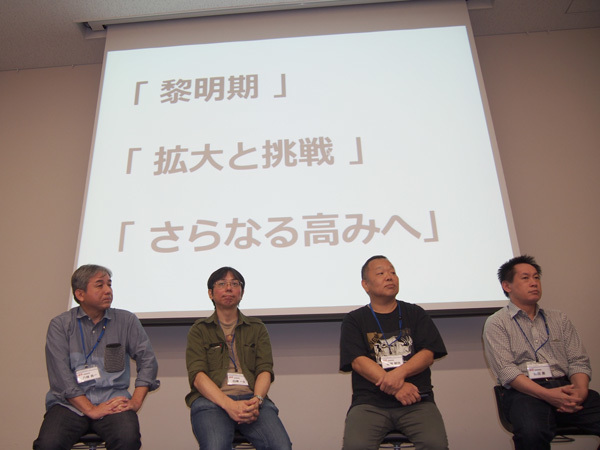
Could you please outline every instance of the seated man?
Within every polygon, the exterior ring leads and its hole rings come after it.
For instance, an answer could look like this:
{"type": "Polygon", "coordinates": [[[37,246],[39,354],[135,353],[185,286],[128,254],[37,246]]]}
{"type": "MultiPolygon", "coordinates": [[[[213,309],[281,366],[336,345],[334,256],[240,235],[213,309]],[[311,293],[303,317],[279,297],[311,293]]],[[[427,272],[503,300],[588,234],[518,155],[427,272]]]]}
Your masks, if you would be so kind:
{"type": "Polygon", "coordinates": [[[344,450],[364,450],[377,449],[387,433],[394,430],[404,433],[418,449],[448,449],[448,443],[443,419],[433,399],[430,367],[436,359],[447,355],[443,341],[435,325],[422,308],[416,305],[396,300],[399,289],[399,281],[393,266],[384,256],[373,256],[362,266],[362,285],[370,299],[370,304],[351,312],[344,318],[341,331],[340,371],[352,371],[352,403],[346,419],[343,444],[344,450]]]}
{"type": "Polygon", "coordinates": [[[159,384],[157,378],[158,364],[148,337],[136,316],[127,311],[111,308],[113,297],[111,271],[105,267],[94,265],[85,265],[78,268],[72,276],[71,282],[73,294],[78,306],[52,319],[48,329],[46,345],[46,358],[50,388],[46,398],[46,413],[38,436],[32,448],[42,450],[59,449],[68,450],[87,432],[97,433],[105,442],[108,450],[130,450],[142,447],[137,414],[148,392],[157,388],[159,384]],[[137,373],[133,395],[128,392],[130,381],[130,357],[136,361],[137,373]]]}
{"type": "Polygon", "coordinates": [[[507,306],[490,316],[485,323],[483,336],[486,357],[494,374],[505,389],[503,406],[506,416],[513,426],[513,441],[517,450],[549,449],[557,425],[573,425],[593,434],[600,435],[600,398],[597,392],[588,389],[591,374],[590,361],[575,329],[564,313],[556,310],[546,310],[537,305],[542,295],[541,269],[532,256],[523,255],[513,258],[499,268],[498,277],[504,292],[510,301],[507,306]]]}
{"type": "Polygon", "coordinates": [[[266,395],[274,378],[270,339],[266,327],[259,319],[247,317],[237,309],[244,293],[245,280],[238,271],[230,267],[221,267],[208,278],[208,294],[215,307],[215,312],[210,317],[197,320],[189,331],[186,355],[186,360],[191,391],[186,397],[186,403],[191,409],[192,429],[201,449],[216,450],[231,450],[235,430],[239,430],[254,446],[257,450],[272,449],[282,450],[291,449],[291,443],[284,427],[278,416],[278,409],[266,395]]]}

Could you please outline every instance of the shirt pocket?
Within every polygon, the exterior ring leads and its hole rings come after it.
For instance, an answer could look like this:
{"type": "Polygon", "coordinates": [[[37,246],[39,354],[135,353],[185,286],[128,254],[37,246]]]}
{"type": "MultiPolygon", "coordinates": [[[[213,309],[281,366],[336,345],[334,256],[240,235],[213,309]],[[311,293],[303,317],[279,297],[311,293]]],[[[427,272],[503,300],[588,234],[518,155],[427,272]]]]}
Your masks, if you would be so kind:
{"type": "Polygon", "coordinates": [[[119,343],[112,343],[106,345],[105,349],[104,358],[104,369],[109,373],[114,373],[123,371],[125,368],[125,347],[119,343]]]}
{"type": "Polygon", "coordinates": [[[225,344],[221,343],[215,343],[209,345],[206,350],[208,370],[212,371],[221,369],[223,365],[223,353],[225,344]]]}
{"type": "Polygon", "coordinates": [[[243,344],[243,354],[244,362],[246,366],[249,371],[254,372],[256,365],[256,346],[253,342],[249,344],[243,344]]]}

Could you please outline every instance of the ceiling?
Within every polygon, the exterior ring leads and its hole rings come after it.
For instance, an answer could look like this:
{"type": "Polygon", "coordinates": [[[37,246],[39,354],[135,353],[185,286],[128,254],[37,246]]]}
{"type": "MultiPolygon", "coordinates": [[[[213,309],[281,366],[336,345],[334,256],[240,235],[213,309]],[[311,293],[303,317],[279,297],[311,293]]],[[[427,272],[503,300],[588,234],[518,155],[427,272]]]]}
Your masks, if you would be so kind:
{"type": "MultiPolygon", "coordinates": [[[[102,24],[146,20],[165,15],[175,18],[192,14],[201,15],[212,15],[218,13],[245,12],[297,8],[301,5],[320,6],[376,2],[365,0],[125,0],[0,0],[0,71],[102,63],[104,43],[103,31],[94,31],[83,24],[88,22],[94,30],[102,29],[102,24]]],[[[600,27],[600,0],[466,0],[475,36],[595,28],[600,27]]]]}

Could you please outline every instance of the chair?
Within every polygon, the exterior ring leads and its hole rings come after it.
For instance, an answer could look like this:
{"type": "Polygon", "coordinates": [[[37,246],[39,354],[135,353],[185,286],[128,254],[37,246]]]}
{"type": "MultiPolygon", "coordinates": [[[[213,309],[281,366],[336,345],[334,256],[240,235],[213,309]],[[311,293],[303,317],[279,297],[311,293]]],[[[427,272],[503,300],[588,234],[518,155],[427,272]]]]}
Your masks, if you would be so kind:
{"type": "Polygon", "coordinates": [[[402,448],[411,448],[415,446],[410,442],[407,436],[402,433],[395,430],[388,433],[384,438],[379,448],[391,448],[395,450],[398,450],[402,448]]]}
{"type": "MultiPolygon", "coordinates": [[[[556,430],[555,436],[552,442],[557,443],[572,442],[576,439],[567,436],[574,435],[589,435],[589,433],[574,426],[558,426],[556,430]]],[[[499,385],[494,386],[494,391],[497,407],[499,418],[502,425],[506,431],[513,433],[513,427],[504,412],[504,408],[502,406],[503,398],[505,389],[499,385]]]]}
{"type": "Polygon", "coordinates": [[[81,437],[78,443],[73,446],[72,449],[83,449],[90,450],[105,449],[105,443],[101,437],[97,434],[93,433],[87,433],[81,437]]]}
{"type": "Polygon", "coordinates": [[[253,445],[237,430],[236,429],[234,436],[234,438],[232,444],[232,449],[236,450],[247,449],[254,449],[253,445]]]}

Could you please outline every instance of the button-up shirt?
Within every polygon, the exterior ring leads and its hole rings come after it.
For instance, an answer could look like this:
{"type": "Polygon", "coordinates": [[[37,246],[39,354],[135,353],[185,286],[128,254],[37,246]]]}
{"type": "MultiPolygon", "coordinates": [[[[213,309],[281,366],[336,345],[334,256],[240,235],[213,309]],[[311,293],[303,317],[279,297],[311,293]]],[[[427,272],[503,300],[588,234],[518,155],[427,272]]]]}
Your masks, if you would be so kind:
{"type": "MultiPolygon", "coordinates": [[[[189,380],[191,391],[186,397],[186,403],[190,407],[195,400],[201,396],[194,384],[196,375],[200,372],[204,372],[219,388],[227,374],[230,362],[229,353],[225,337],[215,312],[210,317],[198,319],[190,329],[187,342],[186,359],[189,380]]],[[[238,309],[239,321],[235,329],[236,336],[235,343],[239,359],[237,363],[248,383],[249,389],[254,390],[256,377],[263,372],[270,373],[271,381],[274,381],[272,350],[269,336],[265,324],[257,318],[244,316],[238,309]]]]}
{"type": "Polygon", "coordinates": [[[536,361],[549,364],[553,377],[570,377],[576,373],[586,373],[591,379],[591,367],[588,355],[574,327],[565,314],[560,311],[543,309],[536,305],[536,312],[532,321],[526,313],[511,302],[509,304],[489,317],[485,323],[483,335],[485,354],[492,371],[502,385],[508,388],[513,380],[520,374],[527,375],[527,364],[536,361]]]}
{"type": "Polygon", "coordinates": [[[46,409],[59,403],[82,416],[80,411],[70,404],[67,399],[85,395],[95,406],[117,396],[132,397],[128,391],[130,380],[130,358],[136,362],[137,374],[134,387],[147,386],[151,391],[159,387],[160,383],[157,379],[158,364],[149,339],[140,322],[134,314],[124,310],[109,308],[105,313],[104,318],[94,324],[81,307],[76,307],[52,319],[48,329],[46,345],[46,359],[50,388],[46,398],[46,409]],[[87,366],[96,366],[101,377],[79,383],[75,372],[87,366]],[[118,350],[108,365],[110,372],[105,369],[105,359],[106,347],[110,343],[118,350]]]}

